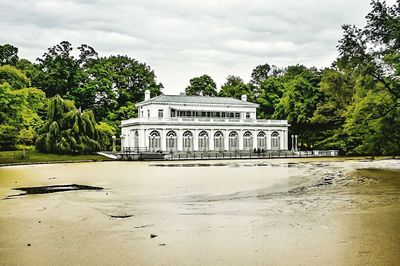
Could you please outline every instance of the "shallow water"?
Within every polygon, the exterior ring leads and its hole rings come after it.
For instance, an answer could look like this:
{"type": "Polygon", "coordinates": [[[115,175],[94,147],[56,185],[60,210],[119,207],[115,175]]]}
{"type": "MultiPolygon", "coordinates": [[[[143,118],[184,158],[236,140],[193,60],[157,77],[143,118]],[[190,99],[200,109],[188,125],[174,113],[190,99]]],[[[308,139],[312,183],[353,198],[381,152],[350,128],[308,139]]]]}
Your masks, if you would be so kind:
{"type": "Polygon", "coordinates": [[[5,199],[0,201],[0,264],[31,265],[57,264],[172,265],[255,265],[259,264],[314,265],[382,264],[396,265],[400,258],[400,162],[396,160],[369,161],[342,160],[288,159],[284,160],[261,160],[182,162],[117,162],[41,165],[0,168],[0,198],[5,199]],[[48,194],[10,196],[21,193],[16,189],[43,186],[67,187],[72,184],[100,188],[104,190],[73,190],[48,194]]]}

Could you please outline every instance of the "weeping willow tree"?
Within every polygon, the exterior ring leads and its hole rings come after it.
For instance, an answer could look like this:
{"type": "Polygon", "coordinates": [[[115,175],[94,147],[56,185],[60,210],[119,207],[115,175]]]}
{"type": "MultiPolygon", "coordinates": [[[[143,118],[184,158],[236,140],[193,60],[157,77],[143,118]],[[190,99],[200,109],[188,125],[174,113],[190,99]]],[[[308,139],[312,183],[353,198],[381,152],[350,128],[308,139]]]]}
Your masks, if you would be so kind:
{"type": "Polygon", "coordinates": [[[50,99],[48,106],[47,120],[43,127],[41,128],[39,137],[37,138],[36,145],[37,149],[42,152],[69,154],[90,154],[100,150],[101,144],[99,141],[102,134],[98,128],[92,110],[86,110],[82,112],[74,106],[73,102],[68,100],[64,100],[59,96],[57,95],[50,99]]]}

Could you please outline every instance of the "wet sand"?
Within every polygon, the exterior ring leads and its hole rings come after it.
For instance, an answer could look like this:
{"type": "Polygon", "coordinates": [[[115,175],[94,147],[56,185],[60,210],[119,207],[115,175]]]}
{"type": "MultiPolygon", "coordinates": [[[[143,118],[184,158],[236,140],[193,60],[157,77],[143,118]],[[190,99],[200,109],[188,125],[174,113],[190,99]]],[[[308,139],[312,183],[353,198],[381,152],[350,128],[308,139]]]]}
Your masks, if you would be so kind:
{"type": "Polygon", "coordinates": [[[286,159],[282,160],[175,162],[110,162],[24,166],[0,168],[0,264],[11,265],[257,265],[398,265],[400,258],[400,160],[377,160],[286,159]],[[22,192],[13,188],[26,188],[50,185],[53,193],[18,195],[22,192]],[[90,187],[104,189],[86,189],[90,187]]]}

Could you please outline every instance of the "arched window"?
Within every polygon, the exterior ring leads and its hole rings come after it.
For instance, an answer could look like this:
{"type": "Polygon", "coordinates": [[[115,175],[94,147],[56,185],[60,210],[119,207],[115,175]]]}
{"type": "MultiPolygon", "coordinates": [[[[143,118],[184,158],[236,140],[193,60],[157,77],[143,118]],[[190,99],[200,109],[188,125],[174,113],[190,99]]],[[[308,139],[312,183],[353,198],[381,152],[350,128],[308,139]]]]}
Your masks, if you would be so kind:
{"type": "Polygon", "coordinates": [[[265,132],[262,131],[258,133],[257,138],[257,148],[266,150],[267,148],[267,141],[265,132]]]}
{"type": "Polygon", "coordinates": [[[199,133],[198,140],[198,148],[200,151],[204,151],[208,150],[209,145],[209,141],[208,134],[206,131],[202,131],[199,133]]]}
{"type": "Polygon", "coordinates": [[[223,151],[224,149],[224,137],[222,132],[221,131],[217,131],[214,135],[214,150],[217,151],[223,151]]]}
{"type": "Polygon", "coordinates": [[[160,140],[160,135],[158,131],[154,130],[149,135],[149,150],[152,151],[157,151],[161,149],[160,140]]]}
{"type": "Polygon", "coordinates": [[[238,134],[234,131],[232,131],[229,135],[229,150],[233,151],[234,150],[238,150],[238,134]]]}
{"type": "Polygon", "coordinates": [[[183,134],[183,150],[186,151],[192,151],[193,149],[193,134],[189,131],[185,131],[183,134]]]}
{"type": "Polygon", "coordinates": [[[243,141],[244,150],[251,150],[253,147],[253,137],[251,132],[250,131],[246,131],[243,136],[243,139],[244,143],[243,141]]]}
{"type": "Polygon", "coordinates": [[[167,151],[176,151],[177,149],[177,137],[175,132],[173,131],[169,131],[166,135],[166,147],[167,151]]]}
{"type": "Polygon", "coordinates": [[[278,132],[274,131],[271,135],[271,149],[274,150],[279,150],[280,148],[280,136],[278,132]]]}

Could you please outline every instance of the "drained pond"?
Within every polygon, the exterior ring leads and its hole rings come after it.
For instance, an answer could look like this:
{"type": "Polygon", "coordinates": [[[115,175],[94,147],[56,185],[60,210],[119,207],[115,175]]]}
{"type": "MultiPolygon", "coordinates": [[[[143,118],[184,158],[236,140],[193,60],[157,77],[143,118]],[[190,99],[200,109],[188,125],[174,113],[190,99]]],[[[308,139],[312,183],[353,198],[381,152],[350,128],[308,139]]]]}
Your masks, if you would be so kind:
{"type": "Polygon", "coordinates": [[[400,160],[375,160],[355,159],[349,160],[337,159],[294,159],[183,162],[108,162],[0,167],[0,264],[13,265],[196,265],[347,265],[351,264],[364,265],[397,265],[400,259],[400,160]]]}

